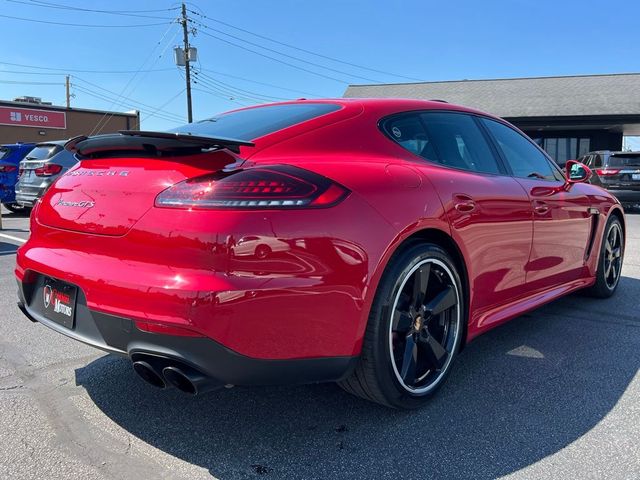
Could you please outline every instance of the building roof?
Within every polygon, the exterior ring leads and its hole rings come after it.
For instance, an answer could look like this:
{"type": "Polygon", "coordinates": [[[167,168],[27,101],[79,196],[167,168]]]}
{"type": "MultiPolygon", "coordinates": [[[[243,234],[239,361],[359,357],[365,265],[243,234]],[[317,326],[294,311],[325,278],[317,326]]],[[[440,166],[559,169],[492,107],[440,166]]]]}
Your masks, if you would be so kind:
{"type": "Polygon", "coordinates": [[[600,115],[640,115],[640,73],[635,73],[623,74],[501,79],[449,81],[368,85],[349,85],[343,97],[394,97],[424,99],[437,99],[478,109],[498,116],[511,118],[526,117],[583,116],[600,115]]]}
{"type": "Polygon", "coordinates": [[[0,100],[0,105],[19,108],[56,111],[65,112],[83,112],[103,114],[108,114],[114,116],[123,116],[137,118],[139,115],[139,111],[119,112],[106,110],[102,110],[79,108],[53,105],[49,104],[42,104],[27,102],[4,100],[0,100]]]}

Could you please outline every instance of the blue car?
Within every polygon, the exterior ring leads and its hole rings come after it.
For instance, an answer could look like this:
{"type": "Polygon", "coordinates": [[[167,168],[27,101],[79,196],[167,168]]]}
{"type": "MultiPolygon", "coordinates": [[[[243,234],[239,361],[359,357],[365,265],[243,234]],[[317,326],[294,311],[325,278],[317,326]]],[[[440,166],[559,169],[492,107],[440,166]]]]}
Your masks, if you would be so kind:
{"type": "Polygon", "coordinates": [[[20,161],[35,147],[35,143],[17,143],[11,144],[0,145],[0,203],[12,212],[22,212],[29,209],[16,203],[15,198],[15,186],[18,180],[19,166],[20,161]]]}

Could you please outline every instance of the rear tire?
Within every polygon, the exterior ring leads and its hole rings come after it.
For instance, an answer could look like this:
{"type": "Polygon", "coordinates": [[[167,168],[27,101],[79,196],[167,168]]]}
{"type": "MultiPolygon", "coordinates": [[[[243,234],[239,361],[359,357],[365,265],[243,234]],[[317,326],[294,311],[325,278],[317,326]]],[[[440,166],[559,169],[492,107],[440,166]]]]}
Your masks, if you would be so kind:
{"type": "Polygon", "coordinates": [[[454,261],[440,246],[428,243],[410,245],[395,256],[387,267],[378,287],[370,313],[359,363],[349,377],[338,383],[344,390],[359,397],[391,407],[409,409],[421,407],[442,385],[449,374],[463,337],[465,313],[464,298],[461,280],[454,261]]]}
{"type": "Polygon", "coordinates": [[[594,285],[584,290],[586,294],[598,298],[609,298],[614,294],[618,286],[623,262],[624,252],[624,235],[622,226],[620,221],[617,217],[612,215],[609,218],[605,227],[601,244],[596,275],[596,281],[594,285]]]}

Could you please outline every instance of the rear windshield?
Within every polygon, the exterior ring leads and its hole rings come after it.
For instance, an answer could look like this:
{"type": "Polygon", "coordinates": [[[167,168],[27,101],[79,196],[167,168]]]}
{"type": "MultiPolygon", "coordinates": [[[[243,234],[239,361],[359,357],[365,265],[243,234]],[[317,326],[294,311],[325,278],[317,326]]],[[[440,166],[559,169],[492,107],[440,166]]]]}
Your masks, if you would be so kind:
{"type": "Polygon", "coordinates": [[[11,149],[7,147],[0,147],[0,160],[1,160],[9,156],[11,149]]]}
{"type": "Polygon", "coordinates": [[[311,119],[340,109],[340,105],[324,103],[305,103],[301,104],[295,104],[275,105],[253,108],[227,113],[174,129],[172,132],[188,133],[195,135],[230,138],[250,141],[254,139],[311,119]]]}
{"type": "Polygon", "coordinates": [[[62,150],[62,147],[58,145],[40,145],[42,146],[37,146],[26,155],[26,160],[46,160],[51,158],[57,153],[62,150]]]}
{"type": "Polygon", "coordinates": [[[616,154],[609,156],[608,166],[613,167],[638,166],[640,166],[640,154],[623,154],[615,155],[616,154]]]}

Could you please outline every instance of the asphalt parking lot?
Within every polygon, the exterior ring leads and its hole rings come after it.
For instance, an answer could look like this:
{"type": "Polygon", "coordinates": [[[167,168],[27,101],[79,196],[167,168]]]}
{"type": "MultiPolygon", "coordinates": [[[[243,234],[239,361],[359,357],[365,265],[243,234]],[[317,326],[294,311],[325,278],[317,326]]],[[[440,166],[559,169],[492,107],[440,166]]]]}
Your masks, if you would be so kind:
{"type": "Polygon", "coordinates": [[[627,250],[620,287],[616,296],[601,302],[575,294],[519,318],[475,340],[463,352],[447,384],[427,407],[417,412],[395,412],[349,396],[333,384],[289,387],[227,389],[192,398],[173,390],[161,391],[147,385],[134,374],[127,360],[104,354],[30,322],[17,310],[13,272],[16,248],[28,237],[28,219],[7,214],[0,238],[0,433],[0,478],[29,478],[221,478],[462,478],[485,479],[597,478],[640,479],[640,215],[628,215],[627,250]]]}

